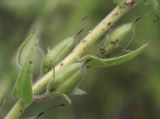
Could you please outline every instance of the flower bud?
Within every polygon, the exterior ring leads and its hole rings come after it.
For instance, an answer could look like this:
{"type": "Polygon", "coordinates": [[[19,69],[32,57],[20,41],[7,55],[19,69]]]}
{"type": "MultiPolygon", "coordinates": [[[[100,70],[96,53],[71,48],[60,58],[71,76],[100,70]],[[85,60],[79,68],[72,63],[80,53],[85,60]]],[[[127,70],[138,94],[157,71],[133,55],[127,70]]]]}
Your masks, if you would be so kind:
{"type": "Polygon", "coordinates": [[[43,61],[42,62],[42,71],[45,73],[49,71],[52,67],[56,65],[67,56],[69,52],[73,49],[75,44],[75,40],[74,37],[70,37],[66,39],[61,42],[55,47],[49,51],[48,52],[44,57],[43,61]]]}
{"type": "Polygon", "coordinates": [[[99,52],[101,56],[107,56],[112,53],[121,48],[124,47],[125,43],[126,45],[127,43],[125,40],[129,34],[130,36],[133,31],[135,25],[134,23],[136,22],[129,22],[131,23],[124,24],[120,26],[114,30],[110,33],[109,34],[106,38],[101,41],[99,45],[99,52]]]}
{"type": "Polygon", "coordinates": [[[80,63],[72,63],[74,64],[70,64],[61,69],[60,71],[55,74],[55,80],[54,78],[52,79],[51,80],[48,85],[48,91],[51,92],[65,93],[66,94],[71,93],[80,83],[83,78],[84,72],[85,74],[84,65],[80,63]]]}

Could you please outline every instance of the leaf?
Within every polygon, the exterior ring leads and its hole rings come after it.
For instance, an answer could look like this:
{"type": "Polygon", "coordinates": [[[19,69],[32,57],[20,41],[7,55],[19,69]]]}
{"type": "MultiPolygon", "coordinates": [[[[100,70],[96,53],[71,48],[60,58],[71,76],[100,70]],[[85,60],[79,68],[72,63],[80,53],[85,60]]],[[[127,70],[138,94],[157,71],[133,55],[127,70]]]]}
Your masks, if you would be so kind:
{"type": "Polygon", "coordinates": [[[32,64],[33,65],[30,59],[32,58],[29,58],[25,63],[20,71],[20,72],[16,81],[15,85],[13,89],[13,94],[16,98],[20,99],[25,102],[31,102],[33,98],[32,89],[32,81],[33,75],[32,77],[33,72],[33,68],[32,64]]]}
{"type": "Polygon", "coordinates": [[[127,54],[119,56],[120,57],[116,57],[107,59],[103,59],[95,56],[90,55],[83,57],[85,58],[80,59],[80,61],[85,61],[86,63],[87,61],[86,66],[90,68],[103,67],[109,67],[121,64],[126,62],[134,58],[138,55],[144,50],[147,45],[148,44],[144,44],[144,45],[137,49],[127,54]]]}

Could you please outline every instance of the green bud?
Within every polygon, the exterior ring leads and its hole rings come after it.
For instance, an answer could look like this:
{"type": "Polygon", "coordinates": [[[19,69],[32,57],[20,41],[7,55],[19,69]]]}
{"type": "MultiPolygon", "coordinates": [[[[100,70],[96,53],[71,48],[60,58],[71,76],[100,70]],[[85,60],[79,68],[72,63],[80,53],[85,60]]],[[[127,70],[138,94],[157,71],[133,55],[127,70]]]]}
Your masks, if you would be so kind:
{"type": "Polygon", "coordinates": [[[114,30],[110,33],[109,34],[106,38],[101,41],[99,45],[99,51],[101,56],[107,56],[112,53],[119,50],[120,49],[125,46],[125,44],[129,43],[124,40],[128,37],[127,36],[131,35],[132,32],[133,34],[134,25],[135,27],[135,22],[129,22],[131,23],[124,24],[120,26],[114,30]]]}
{"type": "Polygon", "coordinates": [[[66,94],[71,93],[80,83],[82,79],[85,72],[84,67],[84,65],[80,63],[72,63],[74,64],[70,64],[61,69],[60,71],[55,74],[55,80],[54,78],[52,79],[51,80],[48,85],[48,91],[51,92],[65,93],[66,94]]]}
{"type": "Polygon", "coordinates": [[[45,56],[42,62],[42,69],[44,73],[48,72],[52,67],[56,65],[67,56],[69,52],[73,49],[75,44],[75,40],[74,37],[70,37],[66,39],[61,42],[55,47],[49,51],[48,52],[45,56]]]}

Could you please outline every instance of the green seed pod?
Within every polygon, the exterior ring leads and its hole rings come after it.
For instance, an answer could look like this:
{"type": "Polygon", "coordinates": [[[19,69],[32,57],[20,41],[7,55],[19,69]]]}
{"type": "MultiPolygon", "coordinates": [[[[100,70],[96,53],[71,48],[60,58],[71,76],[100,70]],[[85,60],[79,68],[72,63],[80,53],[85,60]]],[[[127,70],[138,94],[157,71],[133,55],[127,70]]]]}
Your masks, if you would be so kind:
{"type": "Polygon", "coordinates": [[[51,92],[65,93],[66,94],[71,93],[80,83],[82,79],[85,72],[84,67],[84,65],[80,63],[72,63],[74,64],[70,64],[61,69],[60,71],[55,74],[55,79],[53,79],[49,82],[48,87],[48,91],[51,92]]]}
{"type": "Polygon", "coordinates": [[[57,47],[55,47],[49,51],[48,52],[44,57],[43,61],[42,62],[42,71],[45,73],[49,71],[52,67],[56,65],[67,56],[69,52],[73,49],[75,44],[75,40],[74,37],[68,37],[68,38],[64,40],[57,45],[55,46],[57,47]]]}
{"type": "Polygon", "coordinates": [[[129,43],[126,41],[125,40],[127,37],[128,36],[132,34],[134,29],[135,23],[136,22],[129,22],[131,23],[124,24],[120,26],[114,30],[110,33],[109,34],[106,38],[101,41],[99,45],[99,52],[101,56],[107,56],[114,52],[119,50],[120,49],[125,46],[125,44],[129,43]]]}

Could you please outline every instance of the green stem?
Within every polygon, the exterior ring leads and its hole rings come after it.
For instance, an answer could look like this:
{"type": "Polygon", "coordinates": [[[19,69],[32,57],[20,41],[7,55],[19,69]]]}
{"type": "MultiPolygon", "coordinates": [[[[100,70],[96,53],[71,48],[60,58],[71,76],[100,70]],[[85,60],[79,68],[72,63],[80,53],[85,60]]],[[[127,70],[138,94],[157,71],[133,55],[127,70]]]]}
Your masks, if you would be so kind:
{"type": "MultiPolygon", "coordinates": [[[[56,66],[54,70],[57,71],[61,68],[69,63],[73,62],[74,61],[85,52],[88,47],[89,47],[99,39],[104,33],[110,29],[113,24],[114,24],[127,12],[134,6],[133,1],[134,1],[135,4],[138,1],[133,0],[125,0],[123,7],[119,6],[119,5],[114,9],[110,12],[110,14],[105,17],[89,34],[85,37],[71,53],[61,62],[56,66]]],[[[37,94],[42,91],[45,87],[48,81],[53,75],[53,71],[52,70],[49,72],[40,79],[33,87],[34,94],[37,94]]]]}
{"type": "MultiPolygon", "coordinates": [[[[64,66],[74,61],[85,52],[88,47],[89,47],[99,39],[104,33],[110,29],[112,25],[116,23],[120,18],[134,6],[139,0],[125,0],[122,6],[117,5],[117,7],[110,12],[93,30],[85,37],[71,53],[60,63],[55,67],[55,71],[57,71],[63,67],[64,66]]],[[[22,102],[18,101],[6,116],[5,119],[17,119],[22,113],[30,104],[25,104],[22,102]]],[[[49,80],[53,75],[53,71],[52,70],[45,75],[33,86],[33,90],[34,94],[37,94],[41,92],[45,87],[49,80]]]]}

